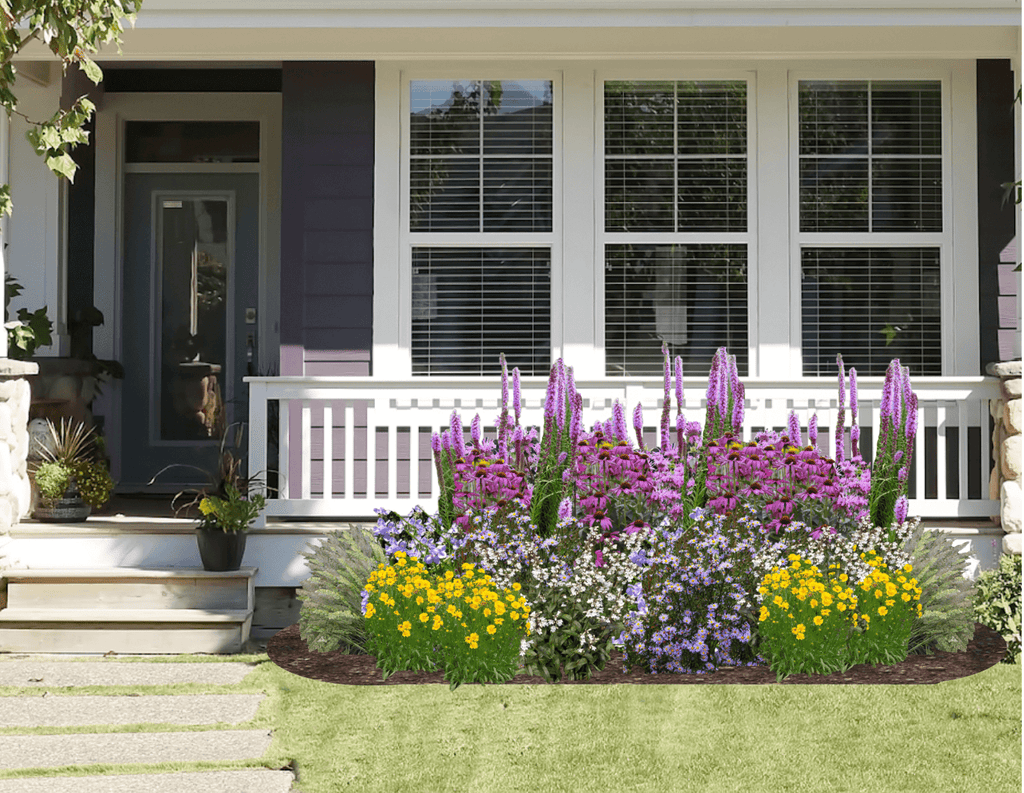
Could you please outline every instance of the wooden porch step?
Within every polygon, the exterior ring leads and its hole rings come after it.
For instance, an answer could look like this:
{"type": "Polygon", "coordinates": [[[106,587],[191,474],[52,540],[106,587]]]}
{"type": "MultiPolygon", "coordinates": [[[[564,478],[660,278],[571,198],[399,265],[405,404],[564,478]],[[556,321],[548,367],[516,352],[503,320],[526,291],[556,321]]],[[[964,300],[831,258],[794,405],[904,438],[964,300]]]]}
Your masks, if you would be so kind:
{"type": "Polygon", "coordinates": [[[222,610],[253,609],[255,600],[254,585],[255,568],[244,568],[238,571],[213,572],[189,568],[98,568],[77,570],[53,569],[9,570],[4,574],[8,581],[8,604],[11,608],[62,609],[189,609],[222,610]]]}
{"type": "Polygon", "coordinates": [[[188,568],[97,568],[75,570],[41,569],[4,571],[8,582],[8,607],[0,611],[0,652],[161,654],[196,653],[239,653],[249,638],[255,603],[254,579],[256,567],[220,573],[188,568]]]}

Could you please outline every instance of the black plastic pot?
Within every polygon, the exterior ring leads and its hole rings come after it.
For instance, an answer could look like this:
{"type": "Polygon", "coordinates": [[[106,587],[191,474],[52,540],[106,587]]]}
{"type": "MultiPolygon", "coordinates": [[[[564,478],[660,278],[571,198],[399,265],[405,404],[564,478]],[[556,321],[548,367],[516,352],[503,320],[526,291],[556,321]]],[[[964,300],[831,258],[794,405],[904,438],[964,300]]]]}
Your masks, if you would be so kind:
{"type": "Polygon", "coordinates": [[[204,569],[208,571],[234,571],[240,568],[246,545],[246,532],[227,532],[215,527],[198,527],[196,531],[198,548],[204,569]]]}

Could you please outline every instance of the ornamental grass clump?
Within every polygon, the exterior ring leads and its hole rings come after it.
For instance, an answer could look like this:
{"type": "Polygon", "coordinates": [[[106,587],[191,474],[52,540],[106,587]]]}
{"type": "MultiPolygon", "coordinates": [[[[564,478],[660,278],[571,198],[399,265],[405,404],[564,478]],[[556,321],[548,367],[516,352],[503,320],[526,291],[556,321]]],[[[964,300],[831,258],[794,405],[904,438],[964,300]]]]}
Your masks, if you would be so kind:
{"type": "Polygon", "coordinates": [[[440,575],[432,575],[417,558],[398,551],[393,565],[380,565],[369,576],[363,592],[363,611],[368,633],[367,651],[374,656],[385,680],[397,671],[430,671],[441,667],[452,689],[469,682],[504,682],[512,678],[518,669],[521,641],[529,632],[529,607],[518,593],[518,584],[509,589],[495,589],[489,576],[479,574],[472,563],[465,563],[460,576],[449,570],[440,575]]]}

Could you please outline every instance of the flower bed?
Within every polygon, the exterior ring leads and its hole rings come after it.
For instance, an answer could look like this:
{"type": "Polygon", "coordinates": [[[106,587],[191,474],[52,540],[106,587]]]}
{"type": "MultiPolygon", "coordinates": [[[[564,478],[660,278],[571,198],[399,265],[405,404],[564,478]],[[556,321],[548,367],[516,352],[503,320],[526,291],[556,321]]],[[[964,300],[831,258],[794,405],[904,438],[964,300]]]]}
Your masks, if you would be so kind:
{"type": "Polygon", "coordinates": [[[609,418],[586,429],[572,371],[559,360],[551,369],[542,428],[522,427],[518,369],[508,374],[502,358],[502,409],[489,438],[475,415],[466,439],[461,415],[453,411],[450,429],[433,437],[432,446],[441,492],[438,515],[381,513],[374,533],[394,563],[380,566],[360,594],[369,643],[385,676],[401,669],[446,669],[450,682],[507,680],[519,666],[546,679],[585,679],[604,666],[615,648],[623,653],[624,667],[654,673],[704,673],[730,666],[767,664],[780,680],[793,673],[830,673],[860,663],[893,663],[905,659],[913,631],[922,617],[922,588],[912,576],[917,520],[908,519],[906,489],[916,428],[916,401],[907,370],[893,360],[883,387],[878,445],[871,465],[860,455],[856,372],[838,360],[838,428],[832,458],[818,449],[816,417],[804,431],[793,413],[785,432],[741,437],[744,400],[734,358],[720,348],[710,371],[703,424],[683,416],[682,361],[665,359],[659,447],[649,448],[644,440],[642,410],[638,404],[628,427],[625,406],[616,403],[609,418]],[[502,619],[493,605],[512,597],[523,619],[502,619]],[[851,455],[843,449],[848,408],[851,455]],[[474,576],[480,584],[471,592],[463,579],[474,576]]]}

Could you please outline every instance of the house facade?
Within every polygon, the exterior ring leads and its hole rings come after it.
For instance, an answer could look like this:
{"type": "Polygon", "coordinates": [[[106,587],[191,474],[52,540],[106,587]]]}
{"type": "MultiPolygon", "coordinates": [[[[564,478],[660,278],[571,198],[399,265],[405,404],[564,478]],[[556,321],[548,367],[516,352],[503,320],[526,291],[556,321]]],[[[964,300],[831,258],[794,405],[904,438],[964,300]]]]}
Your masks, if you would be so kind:
{"type": "MultiPolygon", "coordinates": [[[[52,355],[84,350],[123,364],[126,378],[109,383],[94,404],[122,490],[142,490],[167,465],[213,459],[218,419],[248,422],[250,471],[272,471],[281,492],[268,511],[270,519],[368,518],[377,505],[400,509],[437,502],[428,439],[455,408],[490,422],[497,414],[499,352],[523,373],[528,417],[539,415],[548,368],[560,357],[573,367],[590,419],[608,416],[614,400],[642,404],[654,439],[661,396],[661,346],[684,358],[688,409],[697,418],[711,354],[722,345],[735,354],[748,391],[747,428],[782,426],[789,411],[818,414],[825,444],[834,442],[836,353],[859,371],[865,444],[870,445],[885,366],[895,356],[910,368],[922,405],[911,510],[939,524],[974,532],[1000,518],[1003,481],[1019,482],[1019,465],[999,457],[1016,427],[1001,411],[1018,396],[986,367],[1020,359],[1020,275],[1014,272],[1018,209],[1002,187],[1020,176],[1020,9],[1015,0],[856,2],[765,0],[394,0],[314,2],[147,0],[120,54],[102,53],[105,81],[97,88],[31,52],[19,69],[21,110],[35,118],[88,91],[98,107],[90,144],[75,151],[81,169],[73,186],[58,183],[35,157],[15,116],[0,141],[16,207],[5,233],[7,268],[26,286],[20,304],[49,306],[58,328],[52,355]],[[103,313],[103,325],[88,323],[92,306],[103,313]]],[[[1019,505],[1016,538],[994,534],[1003,549],[1019,552],[1019,505]]]]}

